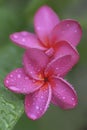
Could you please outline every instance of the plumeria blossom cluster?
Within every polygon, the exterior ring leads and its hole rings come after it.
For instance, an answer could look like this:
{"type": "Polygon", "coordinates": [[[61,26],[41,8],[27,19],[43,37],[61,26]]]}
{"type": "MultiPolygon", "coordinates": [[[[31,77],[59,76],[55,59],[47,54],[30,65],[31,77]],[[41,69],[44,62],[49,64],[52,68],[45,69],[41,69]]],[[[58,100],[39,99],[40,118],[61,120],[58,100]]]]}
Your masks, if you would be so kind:
{"type": "Polygon", "coordinates": [[[46,111],[50,103],[52,103],[57,106],[61,107],[63,109],[70,109],[74,108],[77,104],[78,100],[77,95],[72,85],[65,80],[64,81],[64,77],[72,68],[78,61],[79,59],[79,55],[76,49],[76,47],[79,42],[81,38],[82,32],[81,28],[78,22],[74,20],[69,19],[63,20],[61,21],[57,15],[50,7],[46,6],[43,6],[39,8],[34,17],[34,21],[35,35],[34,33],[26,32],[27,31],[18,32],[11,34],[10,37],[11,41],[18,45],[19,46],[25,48],[25,51],[23,57],[23,66],[22,68],[18,68],[9,73],[6,77],[4,81],[5,86],[10,90],[17,93],[25,94],[25,104],[24,102],[25,111],[28,117],[34,120],[40,118],[46,111]]]}

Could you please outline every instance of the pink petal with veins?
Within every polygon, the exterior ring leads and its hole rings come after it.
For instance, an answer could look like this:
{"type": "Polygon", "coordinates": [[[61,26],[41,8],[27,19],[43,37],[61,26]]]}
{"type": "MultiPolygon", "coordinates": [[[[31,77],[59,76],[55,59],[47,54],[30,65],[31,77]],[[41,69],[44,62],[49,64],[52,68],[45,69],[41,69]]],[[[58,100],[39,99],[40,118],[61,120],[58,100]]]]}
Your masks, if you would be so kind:
{"type": "Polygon", "coordinates": [[[24,69],[20,68],[17,69],[13,71],[7,75],[4,81],[5,86],[12,91],[17,93],[21,93],[25,94],[33,92],[38,89],[43,85],[43,82],[41,81],[37,81],[33,79],[32,79],[27,75],[25,73],[24,69]]]}
{"type": "Polygon", "coordinates": [[[59,106],[64,109],[70,109],[74,108],[77,104],[77,102],[78,102],[76,93],[73,87],[71,86],[73,85],[71,85],[63,79],[61,78],[53,78],[50,82],[50,83],[52,87],[52,94],[53,92],[52,97],[52,103],[59,106]]]}
{"type": "Polygon", "coordinates": [[[60,41],[64,41],[62,40],[66,41],[75,46],[78,44],[81,38],[82,34],[82,30],[79,23],[77,21],[73,20],[64,20],[60,22],[53,30],[51,34],[51,43],[52,45],[55,41],[55,43],[60,41]]]}
{"type": "Polygon", "coordinates": [[[52,30],[55,26],[56,25],[58,24],[60,20],[59,19],[57,15],[50,7],[47,6],[43,6],[40,8],[39,9],[36,13],[34,17],[34,22],[35,30],[39,38],[43,43],[45,45],[47,45],[48,39],[48,37],[52,30]]]}
{"type": "Polygon", "coordinates": [[[10,35],[10,37],[11,41],[18,45],[19,46],[27,49],[30,48],[37,48],[43,50],[47,49],[42,45],[41,44],[36,35],[35,34],[24,31],[20,32],[17,32],[10,35]]]}
{"type": "Polygon", "coordinates": [[[70,71],[71,68],[78,62],[79,58],[79,54],[74,46],[73,46],[67,42],[65,41],[62,41],[58,42],[55,46],[55,53],[53,57],[54,58],[63,57],[61,56],[67,55],[71,55],[71,61],[69,63],[70,67],[71,66],[69,70],[66,72],[70,71]]]}
{"type": "Polygon", "coordinates": [[[31,94],[27,95],[26,94],[25,101],[25,111],[28,117],[34,120],[40,118],[46,111],[50,103],[51,97],[52,94],[51,89],[49,84],[44,85],[42,88],[41,88],[35,92],[31,94]]]}
{"type": "Polygon", "coordinates": [[[53,75],[61,76],[65,74],[69,69],[70,71],[71,66],[70,61],[71,63],[71,55],[67,55],[57,58],[54,59],[48,64],[46,69],[45,70],[45,75],[50,75],[48,76],[52,75],[55,76],[53,75]]]}
{"type": "Polygon", "coordinates": [[[40,79],[44,80],[42,79],[43,77],[43,72],[49,61],[49,57],[42,51],[37,49],[28,49],[25,53],[23,59],[24,66],[27,74],[33,78],[38,80],[42,80],[40,79]]]}

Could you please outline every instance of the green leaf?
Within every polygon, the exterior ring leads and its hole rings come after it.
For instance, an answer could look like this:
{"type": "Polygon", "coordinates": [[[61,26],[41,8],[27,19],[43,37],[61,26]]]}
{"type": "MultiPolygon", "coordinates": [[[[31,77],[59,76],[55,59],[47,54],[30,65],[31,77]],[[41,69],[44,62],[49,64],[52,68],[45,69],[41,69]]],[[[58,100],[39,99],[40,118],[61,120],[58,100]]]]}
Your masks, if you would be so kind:
{"type": "Polygon", "coordinates": [[[23,107],[23,95],[15,94],[12,92],[11,92],[5,88],[3,82],[5,75],[12,70],[17,67],[21,67],[21,60],[22,52],[24,52],[17,47],[13,46],[9,44],[7,47],[2,47],[0,53],[0,130],[9,130],[13,129],[14,126],[22,114],[24,110],[23,107]]]}
{"type": "Polygon", "coordinates": [[[0,45],[4,45],[4,43],[8,41],[9,33],[10,35],[13,31],[14,29],[16,31],[15,27],[16,28],[18,27],[16,27],[18,23],[17,17],[13,11],[8,8],[4,6],[2,7],[0,7],[0,45]]]}

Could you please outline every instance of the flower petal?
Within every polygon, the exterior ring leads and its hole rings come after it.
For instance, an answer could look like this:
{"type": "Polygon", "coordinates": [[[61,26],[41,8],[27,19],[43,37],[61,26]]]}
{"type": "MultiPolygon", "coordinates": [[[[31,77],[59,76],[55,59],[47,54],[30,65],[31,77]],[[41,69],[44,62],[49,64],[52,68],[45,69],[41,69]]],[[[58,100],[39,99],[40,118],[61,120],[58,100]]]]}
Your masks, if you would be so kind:
{"type": "Polygon", "coordinates": [[[24,31],[20,32],[17,32],[10,35],[10,37],[11,41],[18,45],[19,46],[27,49],[28,48],[37,48],[43,50],[45,50],[45,47],[42,45],[41,44],[39,40],[37,38],[35,34],[24,31]]]}
{"type": "Polygon", "coordinates": [[[9,89],[14,92],[19,93],[27,94],[33,92],[38,89],[43,85],[43,82],[41,81],[37,81],[33,79],[33,80],[27,75],[25,73],[24,69],[20,68],[17,69],[13,71],[7,75],[4,81],[5,86],[9,89]]]}
{"type": "Polygon", "coordinates": [[[60,41],[62,42],[58,42],[55,47],[55,53],[53,57],[53,58],[57,58],[65,55],[71,55],[71,62],[69,62],[70,66],[71,66],[69,70],[68,71],[77,63],[79,59],[79,55],[75,47],[70,44],[69,43],[65,41],[60,41]]]}
{"type": "Polygon", "coordinates": [[[55,12],[49,7],[47,6],[42,6],[36,13],[34,18],[34,22],[35,30],[39,38],[43,43],[43,44],[47,46],[48,42],[48,36],[52,30],[55,26],[56,25],[59,23],[59,19],[55,12]]]}
{"type": "Polygon", "coordinates": [[[49,62],[49,57],[42,51],[38,49],[28,49],[25,53],[23,59],[24,66],[27,74],[32,77],[38,80],[43,80],[43,72],[45,68],[46,67],[48,62],[49,62]]]}
{"type": "Polygon", "coordinates": [[[51,39],[52,37],[51,42],[52,43],[56,42],[55,43],[60,41],[64,41],[62,40],[69,42],[69,43],[74,45],[75,46],[78,44],[81,38],[82,34],[82,30],[79,23],[77,21],[73,20],[64,20],[60,22],[53,30],[51,34],[51,39]]]}
{"type": "Polygon", "coordinates": [[[71,55],[67,55],[54,59],[48,64],[46,69],[45,70],[45,75],[51,76],[50,75],[56,76],[54,75],[60,76],[64,76],[67,72],[68,71],[69,71],[72,66],[71,65],[71,55]]]}
{"type": "Polygon", "coordinates": [[[61,78],[53,78],[50,82],[50,83],[52,87],[52,94],[53,92],[52,99],[52,103],[59,106],[64,109],[70,109],[74,108],[77,104],[77,102],[78,102],[76,93],[73,87],[71,86],[73,85],[71,85],[63,79],[61,78]]]}
{"type": "Polygon", "coordinates": [[[42,88],[41,88],[35,92],[31,94],[26,95],[25,100],[25,111],[28,117],[34,120],[40,118],[46,111],[49,105],[51,99],[51,95],[52,95],[51,89],[49,84],[44,85],[42,88]]]}

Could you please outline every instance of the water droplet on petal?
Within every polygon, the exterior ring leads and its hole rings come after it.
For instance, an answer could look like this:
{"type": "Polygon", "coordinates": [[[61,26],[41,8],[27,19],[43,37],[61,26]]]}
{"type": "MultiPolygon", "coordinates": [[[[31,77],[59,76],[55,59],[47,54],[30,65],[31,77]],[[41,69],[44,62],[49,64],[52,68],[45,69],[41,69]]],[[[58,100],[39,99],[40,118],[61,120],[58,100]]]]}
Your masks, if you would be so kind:
{"type": "Polygon", "coordinates": [[[71,25],[68,24],[65,26],[69,27],[71,25]]]}
{"type": "Polygon", "coordinates": [[[21,78],[21,76],[22,75],[18,74],[18,78],[21,78]]]}
{"type": "Polygon", "coordinates": [[[13,76],[11,73],[10,77],[12,78],[13,76]]]}
{"type": "Polygon", "coordinates": [[[27,103],[28,107],[30,106],[29,102],[28,105],[27,103]]]}
{"type": "Polygon", "coordinates": [[[73,107],[74,106],[77,104],[73,103],[73,107]]]}
{"type": "Polygon", "coordinates": [[[19,37],[15,34],[14,37],[16,39],[19,37]]]}
{"type": "Polygon", "coordinates": [[[39,108],[39,106],[36,106],[37,111],[39,108]]]}
{"type": "Polygon", "coordinates": [[[22,40],[22,42],[25,42],[26,41],[24,37],[22,40]]]}
{"type": "Polygon", "coordinates": [[[6,79],[6,83],[9,83],[8,79],[7,81],[6,79]]]}
{"type": "Polygon", "coordinates": [[[10,88],[15,91],[16,91],[20,90],[14,86],[11,86],[10,88]]]}
{"type": "Polygon", "coordinates": [[[42,99],[45,97],[41,96],[41,100],[42,99]]]}
{"type": "Polygon", "coordinates": [[[77,30],[73,31],[76,33],[77,33],[77,30]]]}
{"type": "Polygon", "coordinates": [[[36,119],[37,117],[33,114],[31,115],[32,119],[36,119]]]}
{"type": "Polygon", "coordinates": [[[42,111],[42,108],[40,108],[40,111],[42,111]]]}
{"type": "Polygon", "coordinates": [[[76,99],[72,98],[73,101],[76,99]]]}
{"type": "Polygon", "coordinates": [[[65,97],[62,98],[65,99],[65,97]]]}

